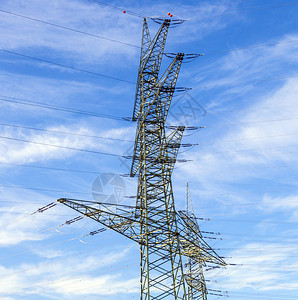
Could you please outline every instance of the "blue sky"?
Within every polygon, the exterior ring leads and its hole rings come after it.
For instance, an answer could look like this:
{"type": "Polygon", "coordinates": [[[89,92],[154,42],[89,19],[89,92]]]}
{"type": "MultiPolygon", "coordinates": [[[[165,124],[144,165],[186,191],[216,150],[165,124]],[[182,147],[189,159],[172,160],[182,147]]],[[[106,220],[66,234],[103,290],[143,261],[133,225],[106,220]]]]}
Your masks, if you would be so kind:
{"type": "MultiPolygon", "coordinates": [[[[0,254],[0,299],[139,299],[139,251],[137,246],[118,234],[108,230],[95,235],[87,235],[103,226],[85,218],[70,225],[58,226],[79,215],[66,207],[58,205],[42,213],[31,213],[61,197],[92,200],[92,189],[94,181],[105,173],[126,174],[130,162],[120,157],[66,149],[71,148],[122,155],[130,153],[135,133],[135,124],[119,119],[132,116],[139,57],[139,47],[141,37],[142,19],[121,11],[85,0],[21,1],[8,1],[0,0],[1,43],[0,48],[1,73],[0,110],[0,254]],[[67,30],[7,13],[15,13],[130,44],[126,45],[67,30]],[[34,106],[40,104],[120,117],[111,119],[34,106]],[[124,80],[120,81],[89,73],[62,67],[61,64],[124,80]],[[56,62],[59,66],[17,55],[12,52],[56,62]],[[37,143],[58,145],[66,148],[42,145],[37,143]]],[[[207,270],[205,275],[209,289],[228,291],[229,299],[298,299],[298,209],[297,176],[298,171],[297,148],[298,120],[297,108],[298,76],[297,70],[298,52],[298,1],[265,0],[231,1],[115,1],[108,3],[146,17],[165,16],[169,11],[177,18],[189,19],[185,23],[169,31],[166,52],[205,53],[192,63],[183,64],[177,86],[193,88],[187,93],[174,96],[168,124],[206,127],[197,132],[187,132],[182,142],[200,145],[181,149],[179,158],[191,160],[177,165],[173,175],[174,192],[177,210],[185,208],[185,183],[189,182],[196,216],[207,219],[200,222],[201,231],[221,232],[217,240],[207,240],[229,264],[226,268],[207,270]]],[[[127,195],[135,196],[137,184],[135,179],[123,177],[127,195]]],[[[158,25],[148,20],[153,36],[158,25]]],[[[111,186],[103,186],[103,193],[111,194],[111,186]]],[[[121,199],[121,203],[133,203],[133,199],[121,199]]],[[[170,63],[170,59],[164,58],[163,69],[170,63]]],[[[208,299],[223,299],[210,294],[208,299]]]]}

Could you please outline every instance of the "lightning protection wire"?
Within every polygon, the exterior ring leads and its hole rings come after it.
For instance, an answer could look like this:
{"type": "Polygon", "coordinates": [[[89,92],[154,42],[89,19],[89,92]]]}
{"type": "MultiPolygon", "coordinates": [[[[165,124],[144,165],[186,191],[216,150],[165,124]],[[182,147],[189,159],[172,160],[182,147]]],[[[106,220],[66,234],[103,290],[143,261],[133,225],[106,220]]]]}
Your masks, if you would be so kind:
{"type": "Polygon", "coordinates": [[[101,6],[107,7],[111,9],[116,10],[120,12],[125,13],[132,16],[140,18],[146,18],[146,17],[139,14],[135,12],[121,8],[117,6],[105,3],[105,2],[94,0],[86,0],[92,3],[94,3],[101,6]]]}
{"type": "Polygon", "coordinates": [[[142,48],[139,46],[135,45],[121,41],[105,37],[99,35],[84,31],[68,27],[51,22],[28,16],[13,12],[2,9],[0,9],[0,12],[14,16],[15,16],[33,21],[52,26],[58,28],[66,30],[85,35],[105,40],[112,42],[117,43],[128,46],[136,48],[142,48]]]}
{"type": "MultiPolygon", "coordinates": [[[[68,27],[54,23],[24,15],[6,10],[0,8],[0,12],[11,15],[19,17],[44,24],[52,26],[58,28],[74,32],[92,37],[101,39],[120,44],[140,49],[141,47],[136,45],[121,41],[114,39],[112,39],[94,34],[89,32],[83,31],[73,28],[68,27]]],[[[212,51],[204,54],[208,56],[216,54],[227,53],[236,51],[256,48],[265,47],[283,44],[298,42],[298,39],[293,39],[293,40],[277,42],[265,43],[252,46],[245,47],[241,47],[230,49],[223,50],[219,51],[212,51]]]]}
{"type": "MultiPolygon", "coordinates": [[[[212,15],[203,17],[201,19],[217,17],[220,17],[225,15],[229,15],[238,14],[240,10],[241,11],[255,11],[266,10],[274,8],[278,8],[291,6],[298,5],[297,1],[293,1],[284,3],[280,4],[274,5],[271,4],[267,5],[263,5],[238,8],[233,12],[224,13],[216,15],[212,15]]],[[[143,18],[145,17],[132,11],[126,11],[125,9],[121,8],[120,7],[105,3],[101,1],[93,0],[86,0],[93,3],[97,3],[99,5],[111,8],[111,9],[116,10],[120,12],[124,12],[136,17],[143,18]]]]}
{"type": "Polygon", "coordinates": [[[235,9],[235,12],[229,12],[216,15],[213,15],[202,17],[202,19],[217,17],[221,17],[221,16],[238,14],[240,10],[241,11],[257,11],[266,10],[274,8],[278,8],[292,6],[298,5],[298,2],[296,1],[292,2],[282,3],[284,4],[272,5],[267,5],[248,7],[244,7],[235,9]]]}

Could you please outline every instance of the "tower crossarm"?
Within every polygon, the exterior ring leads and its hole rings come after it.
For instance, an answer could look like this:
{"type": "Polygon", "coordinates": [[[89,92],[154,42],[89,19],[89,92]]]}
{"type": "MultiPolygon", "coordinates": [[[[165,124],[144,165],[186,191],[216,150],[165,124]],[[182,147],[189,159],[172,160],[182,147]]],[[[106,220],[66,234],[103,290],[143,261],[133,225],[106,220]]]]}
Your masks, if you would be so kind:
{"type": "Polygon", "coordinates": [[[157,81],[161,63],[163,53],[167,36],[168,30],[171,20],[165,19],[161,25],[153,40],[151,41],[148,27],[146,19],[144,17],[143,24],[143,28],[141,52],[140,63],[139,67],[137,84],[133,116],[132,120],[136,121],[139,115],[140,111],[140,104],[143,100],[141,98],[145,97],[151,90],[155,85],[157,81]]]}
{"type": "Polygon", "coordinates": [[[141,107],[142,115],[138,120],[132,165],[131,170],[131,176],[135,176],[144,158],[144,154],[149,160],[160,155],[163,146],[164,132],[164,126],[176,84],[184,54],[178,53],[155,87],[147,96],[142,99],[141,107]],[[146,152],[142,151],[146,146],[146,152]]]}
{"type": "Polygon", "coordinates": [[[57,201],[94,220],[111,229],[139,243],[140,241],[140,227],[139,220],[135,216],[133,207],[122,205],[106,203],[102,203],[89,201],[78,200],[74,199],[61,198],[57,201]]]}
{"type": "MultiPolygon", "coordinates": [[[[147,184],[146,195],[143,192],[138,194],[136,205],[138,207],[142,206],[142,199],[146,198],[147,207],[154,207],[158,209],[166,209],[164,198],[164,193],[169,189],[169,185],[171,181],[171,177],[177,158],[178,152],[183,134],[184,130],[184,126],[181,126],[172,131],[168,136],[169,137],[163,139],[161,145],[157,145],[151,148],[151,152],[147,154],[146,161],[146,180],[145,178],[147,184]]],[[[170,203],[169,209],[172,209],[172,203],[170,203]]],[[[140,176],[144,176],[141,171],[140,176]]],[[[140,184],[140,192],[142,186],[140,184]]]]}
{"type": "Polygon", "coordinates": [[[187,238],[184,241],[183,238],[181,244],[183,249],[182,252],[183,254],[196,260],[200,256],[202,259],[202,261],[220,265],[225,266],[226,264],[224,260],[220,257],[218,255],[208,244],[203,238],[199,229],[198,225],[192,219],[188,217],[186,213],[180,210],[178,213],[179,218],[178,219],[179,226],[181,230],[180,235],[187,238]]]}
{"type": "Polygon", "coordinates": [[[164,148],[165,153],[164,156],[168,158],[169,162],[167,166],[167,177],[171,177],[175,164],[177,160],[178,151],[179,151],[181,144],[181,142],[185,128],[184,126],[179,126],[168,135],[166,140],[166,144],[164,148]]]}
{"type": "Polygon", "coordinates": [[[189,231],[194,233],[202,238],[202,234],[201,234],[195,215],[191,212],[189,212],[181,210],[179,211],[178,212],[179,216],[184,223],[187,227],[189,231]]]}
{"type": "Polygon", "coordinates": [[[188,297],[189,296],[188,300],[194,300],[194,299],[198,300],[202,299],[203,300],[207,300],[207,294],[208,294],[204,279],[203,281],[197,278],[197,273],[194,274],[194,277],[192,274],[188,274],[188,272],[185,276],[187,284],[191,290],[191,294],[189,291],[188,297]]]}
{"type": "MultiPolygon", "coordinates": [[[[138,215],[135,214],[135,207],[131,206],[107,203],[96,202],[65,198],[61,198],[56,201],[69,207],[85,216],[90,218],[115,231],[129,238],[138,243],[143,243],[143,237],[140,231],[140,227],[141,221],[138,215]]],[[[148,211],[150,216],[149,220],[148,231],[149,238],[147,243],[152,247],[161,250],[169,250],[170,242],[166,236],[176,236],[176,232],[172,231],[167,227],[168,223],[168,219],[165,215],[164,211],[154,208],[149,208],[148,211]]],[[[172,218],[174,218],[176,213],[170,213],[172,218]]],[[[191,240],[186,240],[191,244],[195,247],[191,240]]],[[[178,249],[173,249],[173,251],[178,251],[178,249]]]]}
{"type": "Polygon", "coordinates": [[[157,123],[164,124],[166,120],[167,115],[172,98],[173,94],[175,90],[176,84],[180,70],[184,55],[183,53],[178,53],[175,57],[162,76],[158,81],[154,87],[147,95],[147,97],[144,97],[143,101],[140,105],[144,105],[144,112],[140,118],[140,123],[144,122],[149,123],[157,123]]]}

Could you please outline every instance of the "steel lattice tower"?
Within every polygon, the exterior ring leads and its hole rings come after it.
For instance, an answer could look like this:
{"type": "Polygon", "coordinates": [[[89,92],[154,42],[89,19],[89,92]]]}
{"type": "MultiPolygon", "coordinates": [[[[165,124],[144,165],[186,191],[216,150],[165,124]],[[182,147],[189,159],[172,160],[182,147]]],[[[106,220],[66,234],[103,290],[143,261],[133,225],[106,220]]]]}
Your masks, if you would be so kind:
{"type": "MultiPolygon", "coordinates": [[[[188,284],[188,300],[192,300],[197,299],[207,300],[207,290],[203,273],[203,269],[206,265],[206,262],[200,257],[195,259],[192,257],[187,257],[187,267],[186,276],[188,284]]],[[[199,226],[197,222],[197,218],[195,217],[188,183],[187,182],[186,189],[186,213],[188,218],[189,226],[187,226],[187,230],[188,238],[192,237],[194,230],[196,233],[196,235],[200,236],[199,244],[203,238],[201,233],[199,229],[199,226]]]]}
{"type": "Polygon", "coordinates": [[[181,299],[185,300],[206,299],[207,293],[201,267],[207,262],[222,265],[226,264],[211,248],[203,239],[193,213],[186,211],[176,211],[175,209],[171,177],[177,158],[177,156],[185,126],[170,127],[167,134],[165,124],[172,97],[176,88],[176,83],[182,62],[187,55],[180,53],[170,55],[172,62],[161,77],[159,75],[166,39],[169,27],[179,25],[183,20],[155,19],[161,26],[153,39],[151,39],[146,19],[144,19],[143,24],[141,55],[133,116],[132,120],[137,122],[137,127],[134,150],[132,158],[131,177],[138,176],[138,186],[136,206],[120,205],[62,198],[58,201],[133,240],[140,245],[141,266],[141,300],[181,299]],[[184,273],[184,266],[188,266],[187,272],[184,273]]]}

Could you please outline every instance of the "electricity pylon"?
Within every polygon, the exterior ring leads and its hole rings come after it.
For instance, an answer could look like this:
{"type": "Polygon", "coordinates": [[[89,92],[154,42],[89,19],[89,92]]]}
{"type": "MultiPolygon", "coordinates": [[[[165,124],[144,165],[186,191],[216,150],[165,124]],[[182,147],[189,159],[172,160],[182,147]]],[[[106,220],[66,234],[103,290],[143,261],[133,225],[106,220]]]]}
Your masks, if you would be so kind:
{"type": "Polygon", "coordinates": [[[171,101],[176,88],[176,83],[182,62],[185,57],[193,58],[199,55],[170,54],[172,62],[161,77],[159,73],[169,27],[179,25],[183,20],[153,19],[161,25],[153,40],[151,39],[146,19],[143,20],[143,28],[141,54],[133,116],[132,120],[137,122],[137,128],[130,177],[138,176],[138,185],[136,206],[121,205],[62,198],[57,200],[86,216],[131,239],[140,245],[141,266],[141,300],[182,299],[182,300],[199,299],[193,291],[201,291],[204,284],[200,276],[194,276],[190,273],[184,273],[184,263],[187,258],[193,263],[201,266],[203,262],[225,265],[225,263],[211,248],[203,239],[198,228],[196,221],[188,211],[175,211],[171,178],[185,128],[184,126],[170,127],[170,133],[166,133],[165,124],[171,101]]]}
{"type": "MultiPolygon", "coordinates": [[[[203,271],[203,267],[206,267],[206,263],[200,256],[195,259],[191,257],[187,257],[187,264],[186,279],[188,283],[188,294],[187,292],[188,298],[186,299],[191,300],[198,299],[207,300],[207,294],[208,294],[205,282],[203,271]]],[[[195,217],[188,182],[186,188],[186,212],[188,219],[189,226],[187,226],[187,232],[190,238],[194,231],[196,231],[197,235],[200,236],[200,244],[203,238],[201,233],[199,229],[199,226],[197,222],[197,218],[195,217]],[[193,230],[189,229],[193,226],[193,230]]]]}

